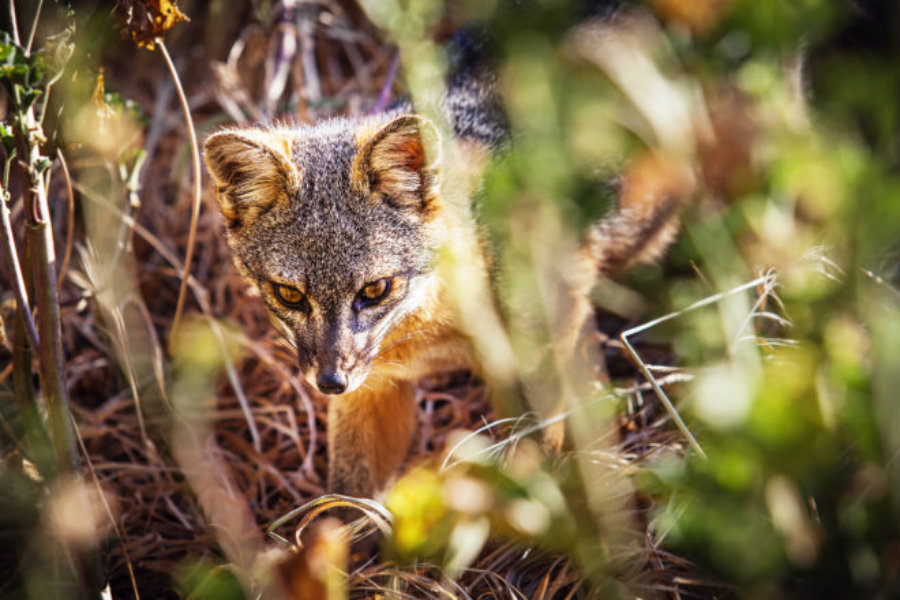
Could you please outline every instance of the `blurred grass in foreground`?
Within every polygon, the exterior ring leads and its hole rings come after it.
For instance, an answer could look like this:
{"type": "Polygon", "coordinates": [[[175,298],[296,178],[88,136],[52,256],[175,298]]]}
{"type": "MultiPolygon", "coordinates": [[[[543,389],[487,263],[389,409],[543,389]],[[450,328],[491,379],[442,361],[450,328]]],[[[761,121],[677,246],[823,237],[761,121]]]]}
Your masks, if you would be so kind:
{"type": "MultiPolygon", "coordinates": [[[[880,596],[900,583],[898,451],[900,447],[900,364],[891,348],[900,347],[897,230],[900,222],[897,107],[896,28],[870,15],[861,25],[848,7],[813,1],[798,5],[699,2],[696,10],[711,9],[702,18],[675,3],[651,2],[667,29],[662,44],[645,30],[642,50],[657,61],[663,80],[699,104],[692,127],[697,147],[689,149],[703,186],[685,220],[685,234],[663,266],[638,268],[627,281],[643,298],[639,304],[621,301],[631,294],[601,290],[600,304],[634,322],[684,307],[717,292],[727,292],[773,266],[778,285],[763,296],[732,295],[712,307],[685,314],[649,335],[672,342],[680,368],[694,382],[676,394],[708,460],[662,452],[645,460],[637,481],[659,501],[651,531],[657,541],[754,597],[880,596]],[[885,36],[862,41],[869,31],[885,36]]],[[[571,57],[566,40],[576,12],[560,4],[537,3],[526,10],[501,3],[486,21],[503,56],[502,80],[515,132],[515,148],[489,170],[480,207],[498,253],[498,288],[509,314],[510,341],[524,378],[544,382],[528,388],[533,408],[542,413],[540,394],[555,395],[553,368],[544,363],[554,321],[554,285],[565,279],[566,265],[557,262],[584,227],[610,204],[609,184],[642,147],[665,146],[648,104],[662,98],[628,96],[629,89],[571,57]]],[[[570,415],[577,453],[589,451],[577,432],[588,413],[570,415]]],[[[417,471],[405,485],[432,489],[417,471]]],[[[602,418],[584,429],[603,431],[602,418]]],[[[677,96],[662,111],[677,109],[677,96]]]]}
{"type": "MultiPolygon", "coordinates": [[[[692,562],[709,578],[749,597],[890,597],[900,586],[900,360],[898,94],[896,10],[861,3],[862,12],[823,0],[796,3],[647,1],[633,31],[621,25],[632,52],[616,57],[571,32],[591,17],[572,2],[460,3],[451,14],[453,24],[473,18],[495,33],[501,80],[514,130],[515,146],[488,169],[477,205],[496,254],[498,292],[506,318],[478,313],[492,302],[484,274],[459,271],[461,311],[470,310],[489,374],[501,389],[523,380],[526,407],[510,392],[501,398],[515,425],[502,441],[460,433],[442,465],[427,463],[409,471],[384,500],[393,520],[383,548],[397,563],[368,566],[335,583],[334,574],[347,560],[348,542],[326,523],[313,530],[306,550],[282,568],[291,591],[313,589],[336,598],[349,591],[437,596],[456,593],[475,578],[490,579],[478,557],[495,536],[529,549],[492,553],[494,564],[547,552],[573,555],[581,572],[561,577],[554,566],[541,574],[563,593],[630,596],[678,593],[680,583],[648,576],[650,561],[667,551],[692,562]],[[571,275],[566,260],[586,228],[612,206],[623,182],[651,187],[664,171],[630,168],[657,150],[690,162],[700,184],[680,238],[661,265],[636,267],[623,282],[602,282],[594,292],[602,313],[620,325],[587,353],[599,365],[623,353],[616,334],[722,292],[723,300],[683,313],[633,338],[660,380],[707,457],[694,454],[635,372],[569,373],[550,350],[566,305],[558,296],[571,275]],[[561,457],[546,455],[534,440],[563,396],[572,448],[561,457]],[[728,293],[771,269],[778,284],[771,289],[728,293]],[[650,434],[642,438],[634,423],[646,412],[650,434]],[[331,575],[317,581],[314,568],[326,564],[331,575]],[[597,377],[609,384],[599,390],[588,385],[597,377]]],[[[54,93],[62,125],[48,132],[45,151],[62,139],[79,145],[76,185],[84,242],[70,276],[104,341],[109,338],[116,382],[109,393],[134,400],[142,449],[194,495],[184,510],[202,514],[210,548],[184,559],[175,577],[184,596],[234,599],[277,590],[272,559],[212,435],[217,383],[226,374],[241,396],[233,365],[240,337],[209,314],[207,290],[192,287],[204,316],[186,319],[167,357],[157,336],[169,321],[152,317],[139,282],[142,267],[132,245],[141,206],[137,185],[146,121],[79,64],[54,93]]],[[[0,471],[5,538],[1,593],[64,597],[98,565],[71,567],[70,555],[108,556],[124,542],[115,501],[97,511],[72,511],[72,506],[101,505],[92,475],[80,483],[54,477],[42,386],[34,387],[31,359],[19,357],[17,379],[5,369],[0,394],[5,459],[0,471]]],[[[406,87],[427,112],[442,91],[443,54],[431,36],[445,12],[440,3],[363,3],[401,50],[406,87]]],[[[21,83],[23,54],[3,39],[4,83],[21,83]]],[[[468,207],[471,180],[446,165],[458,206],[468,207]]],[[[10,350],[25,349],[22,323],[4,307],[10,350]]],[[[18,202],[25,189],[4,179],[18,228],[26,226],[18,202]]],[[[251,454],[262,444],[253,431],[243,436],[251,454]]],[[[37,38],[36,46],[52,57],[54,40],[37,38]]],[[[12,115],[5,112],[4,141],[13,140],[12,115]]],[[[179,273],[183,266],[166,254],[167,268],[179,273]]],[[[78,413],[74,429],[89,427],[84,413],[78,413]]],[[[179,190],[181,171],[164,184],[179,190]]],[[[444,157],[455,152],[445,137],[444,157]]]]}

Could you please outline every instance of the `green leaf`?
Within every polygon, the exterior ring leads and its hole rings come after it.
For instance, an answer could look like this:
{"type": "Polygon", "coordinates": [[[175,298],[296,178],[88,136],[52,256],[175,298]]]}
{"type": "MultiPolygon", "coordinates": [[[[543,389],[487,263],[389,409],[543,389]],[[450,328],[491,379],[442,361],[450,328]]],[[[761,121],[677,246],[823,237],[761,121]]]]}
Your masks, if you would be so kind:
{"type": "Polygon", "coordinates": [[[13,64],[11,65],[5,65],[0,68],[0,76],[11,80],[26,76],[29,70],[27,65],[13,64]]]}
{"type": "Polygon", "coordinates": [[[14,98],[17,98],[20,104],[19,109],[26,110],[31,107],[42,93],[42,90],[27,87],[18,83],[13,83],[14,94],[14,98]]]}
{"type": "Polygon", "coordinates": [[[52,165],[52,161],[48,157],[44,156],[39,156],[35,161],[34,165],[40,174],[49,169],[52,165]]]}

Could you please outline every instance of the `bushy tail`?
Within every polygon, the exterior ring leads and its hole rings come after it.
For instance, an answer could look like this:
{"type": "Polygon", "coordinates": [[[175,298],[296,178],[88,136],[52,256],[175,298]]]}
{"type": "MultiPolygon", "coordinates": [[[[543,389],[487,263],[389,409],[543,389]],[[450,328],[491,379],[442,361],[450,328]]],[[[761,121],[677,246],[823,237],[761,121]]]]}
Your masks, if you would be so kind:
{"type": "Polygon", "coordinates": [[[616,278],[633,265],[658,259],[674,240],[680,227],[680,213],[694,193],[696,185],[694,174],[689,164],[682,159],[652,151],[647,151],[635,159],[625,172],[620,190],[618,207],[590,228],[583,241],[577,257],[567,326],[563,329],[558,348],[569,359],[574,358],[576,346],[589,326],[593,328],[591,290],[602,279],[616,278]]]}
{"type": "Polygon", "coordinates": [[[500,92],[496,64],[496,53],[492,46],[491,37],[485,30],[474,27],[464,27],[456,33],[447,48],[449,67],[446,93],[443,100],[446,113],[457,139],[477,142],[491,150],[497,150],[505,146],[510,137],[510,127],[500,92]]]}
{"type": "MultiPolygon", "coordinates": [[[[622,184],[618,208],[590,228],[583,243],[580,257],[587,280],[582,282],[583,286],[591,287],[598,277],[614,278],[636,263],[657,260],[674,240],[680,225],[679,217],[683,206],[694,192],[695,180],[691,168],[682,160],[653,152],[648,152],[635,159],[627,170],[622,184]]],[[[582,294],[590,289],[581,289],[582,294]]]]}
{"type": "MultiPolygon", "coordinates": [[[[624,174],[617,208],[590,228],[583,241],[576,261],[571,300],[564,325],[556,344],[556,350],[561,360],[571,371],[573,384],[589,384],[596,375],[595,368],[599,359],[586,349],[578,350],[580,341],[586,339],[589,331],[595,331],[594,310],[590,292],[600,279],[616,277],[636,263],[658,259],[674,240],[680,227],[680,213],[695,191],[695,178],[690,165],[683,160],[648,150],[634,160],[624,174]]],[[[560,421],[544,430],[544,442],[549,449],[557,451],[564,447],[565,423],[560,421]]],[[[562,398],[547,417],[561,414],[569,407],[562,398]]]]}

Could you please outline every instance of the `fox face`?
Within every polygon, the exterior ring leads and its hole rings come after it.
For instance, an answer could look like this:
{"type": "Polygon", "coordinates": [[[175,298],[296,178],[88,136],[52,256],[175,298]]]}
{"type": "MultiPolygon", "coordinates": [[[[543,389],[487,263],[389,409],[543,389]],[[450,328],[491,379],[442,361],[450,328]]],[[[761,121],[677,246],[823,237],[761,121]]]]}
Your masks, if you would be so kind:
{"type": "Polygon", "coordinates": [[[239,269],[258,289],[267,306],[290,333],[296,345],[301,372],[309,383],[325,394],[341,394],[359,388],[377,363],[382,342],[394,327],[421,305],[434,281],[433,260],[439,241],[436,166],[426,159],[419,116],[403,115],[393,118],[362,121],[334,120],[311,127],[233,130],[216,133],[206,141],[204,158],[217,187],[217,198],[228,227],[229,242],[239,269]]]}

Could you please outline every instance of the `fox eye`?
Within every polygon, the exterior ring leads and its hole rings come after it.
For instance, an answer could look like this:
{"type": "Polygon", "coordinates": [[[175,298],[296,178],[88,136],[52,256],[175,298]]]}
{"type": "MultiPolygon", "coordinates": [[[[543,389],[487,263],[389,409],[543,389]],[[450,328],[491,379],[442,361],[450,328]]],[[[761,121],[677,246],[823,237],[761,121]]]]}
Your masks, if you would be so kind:
{"type": "Polygon", "coordinates": [[[376,305],[387,297],[391,290],[392,282],[392,278],[383,278],[367,284],[361,288],[357,295],[357,302],[360,307],[367,307],[376,305]]]}
{"type": "Polygon", "coordinates": [[[307,311],[309,306],[305,294],[299,290],[293,287],[277,283],[273,283],[273,290],[276,297],[286,308],[297,309],[307,311]]]}

